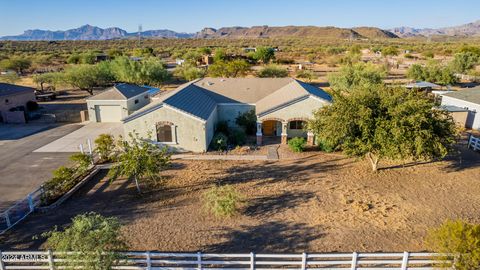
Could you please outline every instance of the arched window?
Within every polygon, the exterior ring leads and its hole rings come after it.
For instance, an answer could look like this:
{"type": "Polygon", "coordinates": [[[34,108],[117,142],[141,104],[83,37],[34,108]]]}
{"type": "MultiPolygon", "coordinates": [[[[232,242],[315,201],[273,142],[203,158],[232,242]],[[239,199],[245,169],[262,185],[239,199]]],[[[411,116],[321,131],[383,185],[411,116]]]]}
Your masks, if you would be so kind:
{"type": "Polygon", "coordinates": [[[156,128],[157,138],[157,142],[173,142],[172,129],[172,125],[167,123],[157,123],[156,128]]]}
{"type": "Polygon", "coordinates": [[[296,120],[289,122],[289,129],[294,130],[302,130],[304,127],[304,121],[296,120]]]}

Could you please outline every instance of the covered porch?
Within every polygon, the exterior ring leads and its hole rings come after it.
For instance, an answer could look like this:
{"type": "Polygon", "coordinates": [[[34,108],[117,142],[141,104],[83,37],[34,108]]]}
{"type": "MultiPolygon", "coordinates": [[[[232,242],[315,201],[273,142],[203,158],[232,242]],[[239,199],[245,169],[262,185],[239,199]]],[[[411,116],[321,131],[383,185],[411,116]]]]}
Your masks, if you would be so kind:
{"type": "Polygon", "coordinates": [[[288,139],[296,137],[302,137],[307,139],[307,145],[314,145],[314,133],[305,129],[308,119],[304,118],[293,118],[285,120],[278,118],[270,118],[260,119],[260,117],[257,121],[257,128],[256,137],[257,145],[262,145],[266,141],[271,141],[275,138],[280,138],[280,144],[287,144],[288,139]]]}

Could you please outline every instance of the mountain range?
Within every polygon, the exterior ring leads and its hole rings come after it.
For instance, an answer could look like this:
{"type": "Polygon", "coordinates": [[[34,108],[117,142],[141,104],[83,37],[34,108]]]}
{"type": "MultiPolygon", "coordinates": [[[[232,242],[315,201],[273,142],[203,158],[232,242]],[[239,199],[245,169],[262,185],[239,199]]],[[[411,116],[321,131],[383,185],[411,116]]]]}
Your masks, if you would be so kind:
{"type": "MultiPolygon", "coordinates": [[[[437,35],[446,36],[458,36],[463,37],[476,36],[480,36],[480,20],[474,22],[458,26],[439,28],[435,29],[425,28],[399,27],[387,30],[374,27],[359,27],[349,28],[306,26],[283,26],[279,27],[265,26],[239,27],[205,28],[196,33],[181,33],[166,29],[142,31],[140,34],[142,38],[258,38],[281,37],[304,37],[308,36],[326,38],[338,38],[345,39],[350,38],[373,39],[378,39],[416,37],[425,37],[437,35]]],[[[122,29],[117,27],[101,28],[87,24],[78,28],[62,31],[38,30],[26,30],[22,35],[8,36],[0,37],[0,40],[17,40],[21,41],[42,40],[99,40],[122,39],[134,38],[138,36],[138,32],[129,33],[122,29]]]]}

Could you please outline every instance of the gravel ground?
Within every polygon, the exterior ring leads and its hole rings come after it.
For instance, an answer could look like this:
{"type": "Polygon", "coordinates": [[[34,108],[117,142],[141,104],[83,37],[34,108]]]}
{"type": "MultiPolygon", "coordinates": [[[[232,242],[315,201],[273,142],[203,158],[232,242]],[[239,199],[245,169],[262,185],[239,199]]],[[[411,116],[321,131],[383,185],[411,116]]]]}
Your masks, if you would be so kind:
{"type": "Polygon", "coordinates": [[[462,156],[439,162],[416,164],[381,164],[385,169],[372,173],[367,162],[344,157],[338,154],[326,154],[315,152],[301,153],[302,158],[282,160],[276,162],[256,161],[195,161],[175,160],[172,168],[162,173],[163,185],[142,195],[137,194],[133,183],[123,180],[110,183],[102,172],[70,200],[53,212],[44,214],[37,213],[29,217],[22,224],[0,238],[0,250],[15,249],[31,249],[41,247],[43,240],[32,240],[32,236],[49,229],[54,225],[65,226],[74,215],[90,211],[96,211],[105,215],[118,217],[124,225],[122,231],[132,250],[242,252],[264,252],[405,251],[419,251],[423,249],[422,241],[427,229],[438,225],[447,218],[460,218],[480,223],[480,155],[462,148],[462,156]],[[234,185],[245,199],[239,215],[228,219],[219,219],[212,216],[203,208],[202,195],[205,190],[216,183],[234,185]]]}

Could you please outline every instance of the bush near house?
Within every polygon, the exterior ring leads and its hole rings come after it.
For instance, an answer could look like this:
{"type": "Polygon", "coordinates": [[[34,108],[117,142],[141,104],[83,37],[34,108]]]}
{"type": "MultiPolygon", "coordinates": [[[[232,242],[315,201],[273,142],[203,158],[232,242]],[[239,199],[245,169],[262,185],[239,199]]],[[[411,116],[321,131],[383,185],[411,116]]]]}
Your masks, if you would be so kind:
{"type": "Polygon", "coordinates": [[[250,110],[239,115],[235,120],[236,124],[239,126],[244,128],[246,133],[249,135],[254,135],[256,132],[256,126],[257,116],[256,118],[255,110],[250,110]]]}
{"type": "Polygon", "coordinates": [[[205,206],[207,210],[217,217],[231,217],[238,213],[238,210],[241,197],[234,187],[229,185],[222,186],[214,186],[207,191],[204,195],[205,202],[205,206]]]}
{"type": "Polygon", "coordinates": [[[100,134],[94,141],[96,146],[95,151],[99,154],[100,158],[100,162],[103,162],[110,161],[111,158],[115,147],[115,144],[113,136],[109,134],[100,134]]]}
{"type": "Polygon", "coordinates": [[[306,141],[304,138],[300,137],[296,137],[289,140],[288,143],[290,149],[295,152],[303,152],[305,148],[306,142],[306,141]]]}
{"type": "Polygon", "coordinates": [[[224,134],[220,132],[218,133],[216,133],[212,140],[211,145],[212,149],[219,151],[223,151],[227,149],[227,145],[228,137],[224,134]]]}

